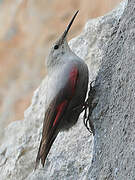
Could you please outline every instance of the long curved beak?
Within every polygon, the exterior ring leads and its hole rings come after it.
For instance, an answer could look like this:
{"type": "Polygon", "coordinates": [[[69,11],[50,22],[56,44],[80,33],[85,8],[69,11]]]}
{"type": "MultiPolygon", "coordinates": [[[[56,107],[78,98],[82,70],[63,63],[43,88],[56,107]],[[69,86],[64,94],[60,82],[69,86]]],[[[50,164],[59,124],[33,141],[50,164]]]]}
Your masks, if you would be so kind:
{"type": "Polygon", "coordinates": [[[73,23],[73,22],[79,11],[79,9],[74,15],[67,27],[62,36],[62,42],[64,40],[67,35],[70,28],[73,23]]]}

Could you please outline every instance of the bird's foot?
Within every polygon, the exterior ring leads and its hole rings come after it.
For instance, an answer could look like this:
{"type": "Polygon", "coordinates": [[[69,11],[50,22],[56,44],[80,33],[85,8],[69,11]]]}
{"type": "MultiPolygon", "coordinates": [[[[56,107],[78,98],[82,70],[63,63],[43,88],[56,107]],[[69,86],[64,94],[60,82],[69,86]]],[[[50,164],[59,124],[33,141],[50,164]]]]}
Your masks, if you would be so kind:
{"type": "Polygon", "coordinates": [[[94,135],[95,135],[95,131],[93,123],[90,119],[90,117],[95,106],[93,103],[93,101],[96,91],[94,87],[93,85],[92,87],[92,85],[94,81],[93,80],[90,84],[90,89],[88,93],[88,97],[86,101],[82,110],[82,111],[86,111],[84,113],[83,120],[84,124],[88,131],[94,135]]]}

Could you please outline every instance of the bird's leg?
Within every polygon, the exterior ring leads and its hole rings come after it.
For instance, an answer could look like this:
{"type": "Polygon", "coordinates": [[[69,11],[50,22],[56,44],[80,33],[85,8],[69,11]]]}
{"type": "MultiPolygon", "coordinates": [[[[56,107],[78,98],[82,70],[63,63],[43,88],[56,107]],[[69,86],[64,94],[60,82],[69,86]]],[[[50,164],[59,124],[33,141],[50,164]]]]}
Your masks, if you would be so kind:
{"type": "Polygon", "coordinates": [[[81,108],[81,112],[80,112],[81,114],[84,110],[83,121],[83,122],[85,126],[90,133],[93,133],[94,136],[95,134],[94,126],[91,120],[90,121],[90,117],[94,108],[95,108],[95,103],[93,103],[93,101],[95,94],[96,90],[95,89],[92,85],[93,81],[94,82],[93,80],[90,84],[90,89],[88,93],[88,97],[86,101],[82,104],[81,104],[73,109],[74,110],[80,110],[81,108]]]}
{"type": "Polygon", "coordinates": [[[84,106],[82,110],[83,111],[85,110],[84,114],[83,119],[84,124],[90,133],[93,133],[94,136],[95,133],[94,126],[91,120],[90,121],[90,117],[95,106],[93,103],[94,95],[95,97],[95,91],[96,93],[94,86],[93,88],[92,83],[94,82],[93,80],[90,84],[90,89],[89,91],[87,100],[85,102],[84,106]],[[89,121],[89,126],[88,124],[89,121]]]}

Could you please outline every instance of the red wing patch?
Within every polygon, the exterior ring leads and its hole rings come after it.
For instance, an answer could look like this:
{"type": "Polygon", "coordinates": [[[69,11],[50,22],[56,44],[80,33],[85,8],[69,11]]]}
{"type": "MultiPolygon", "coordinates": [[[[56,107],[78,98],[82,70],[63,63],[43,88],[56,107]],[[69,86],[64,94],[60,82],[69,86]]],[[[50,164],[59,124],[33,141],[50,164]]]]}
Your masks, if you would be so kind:
{"type": "MultiPolygon", "coordinates": [[[[69,82],[71,86],[71,97],[72,97],[75,91],[75,88],[77,80],[78,75],[78,71],[77,67],[73,67],[70,73],[69,78],[69,82]]],[[[53,123],[53,128],[55,126],[59,118],[63,112],[66,105],[67,105],[68,101],[69,100],[65,100],[57,106],[57,114],[53,123]]]]}
{"type": "Polygon", "coordinates": [[[69,76],[72,90],[72,96],[74,94],[76,83],[78,75],[78,71],[77,67],[73,67],[70,73],[70,78],[69,76]]]}
{"type": "Polygon", "coordinates": [[[68,101],[67,100],[63,101],[59,106],[58,104],[57,111],[58,111],[55,119],[53,123],[53,127],[54,127],[56,123],[58,120],[58,119],[62,112],[64,108],[67,104],[68,101]]]}

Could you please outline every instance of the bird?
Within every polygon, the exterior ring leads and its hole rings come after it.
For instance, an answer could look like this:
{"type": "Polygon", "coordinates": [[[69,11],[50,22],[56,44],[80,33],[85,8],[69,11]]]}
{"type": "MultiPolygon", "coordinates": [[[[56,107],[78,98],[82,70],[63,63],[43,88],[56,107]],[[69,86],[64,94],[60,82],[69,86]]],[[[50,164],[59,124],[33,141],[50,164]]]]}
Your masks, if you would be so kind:
{"type": "Polygon", "coordinates": [[[45,112],[43,124],[42,135],[36,159],[35,168],[36,169],[40,162],[44,168],[45,161],[51,148],[51,147],[60,131],[68,130],[74,125],[75,125],[85,105],[85,101],[88,88],[89,74],[88,67],[85,62],[72,51],[69,46],[67,40],[67,35],[70,29],[73,22],[79,11],[78,9],[74,15],[68,25],[64,32],[52,46],[50,50],[49,54],[46,60],[46,65],[49,77],[51,78],[48,81],[48,91],[50,95],[47,94],[47,97],[50,98],[50,102],[45,112]]]}

